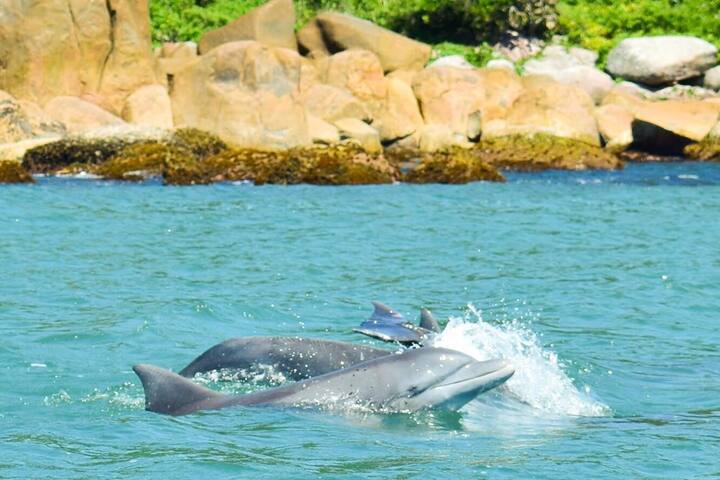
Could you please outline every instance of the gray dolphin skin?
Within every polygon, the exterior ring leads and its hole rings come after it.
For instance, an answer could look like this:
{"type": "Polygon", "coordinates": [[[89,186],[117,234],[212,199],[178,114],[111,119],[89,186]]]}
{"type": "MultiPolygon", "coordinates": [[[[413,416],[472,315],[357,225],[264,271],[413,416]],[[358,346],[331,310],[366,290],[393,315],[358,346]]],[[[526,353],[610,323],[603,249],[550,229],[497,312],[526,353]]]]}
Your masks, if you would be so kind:
{"type": "Polygon", "coordinates": [[[360,406],[380,411],[407,412],[437,408],[457,410],[478,395],[507,381],[515,373],[512,365],[502,360],[477,361],[467,355],[450,349],[428,347],[413,349],[363,362],[353,366],[288,385],[239,396],[227,395],[204,388],[177,374],[151,365],[137,365],[133,368],[144,386],[146,410],[175,416],[188,414],[202,410],[211,410],[234,406],[263,406],[309,408],[349,408],[360,406]]]}
{"type": "Polygon", "coordinates": [[[219,369],[236,369],[251,372],[260,370],[264,366],[270,366],[277,372],[292,380],[301,380],[321,375],[369,360],[389,355],[393,351],[367,346],[333,341],[294,337],[244,337],[227,340],[212,347],[199,356],[179,372],[181,376],[192,377],[196,374],[219,369]]]}

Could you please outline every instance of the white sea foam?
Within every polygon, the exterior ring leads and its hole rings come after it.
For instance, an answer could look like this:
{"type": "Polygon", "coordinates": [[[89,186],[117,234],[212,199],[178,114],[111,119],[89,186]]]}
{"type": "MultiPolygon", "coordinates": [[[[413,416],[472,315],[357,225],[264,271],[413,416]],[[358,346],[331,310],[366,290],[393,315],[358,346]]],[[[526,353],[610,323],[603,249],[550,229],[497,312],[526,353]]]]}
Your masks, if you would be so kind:
{"type": "Polygon", "coordinates": [[[506,359],[512,362],[516,369],[514,376],[499,390],[504,395],[508,395],[526,404],[540,412],[565,415],[586,416],[601,416],[610,413],[607,406],[593,399],[588,394],[590,388],[584,386],[583,391],[578,390],[566,373],[558,359],[557,354],[542,347],[536,334],[525,324],[516,320],[496,325],[483,321],[480,312],[473,306],[469,304],[469,311],[465,318],[451,318],[444,331],[434,339],[434,346],[450,348],[463,352],[479,360],[498,358],[506,359]]]}

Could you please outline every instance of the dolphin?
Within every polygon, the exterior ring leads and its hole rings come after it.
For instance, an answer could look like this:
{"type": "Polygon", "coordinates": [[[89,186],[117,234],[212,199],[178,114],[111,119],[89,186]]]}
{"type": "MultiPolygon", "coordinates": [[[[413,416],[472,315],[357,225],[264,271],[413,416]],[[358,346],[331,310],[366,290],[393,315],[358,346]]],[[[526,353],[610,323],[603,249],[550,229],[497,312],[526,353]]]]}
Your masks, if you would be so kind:
{"type": "Polygon", "coordinates": [[[284,386],[238,396],[224,394],[204,388],[179,375],[159,367],[145,364],[135,365],[133,369],[140,379],[145,391],[145,410],[176,416],[203,410],[211,410],[234,406],[262,406],[308,408],[345,408],[362,407],[385,412],[412,412],[420,410],[438,408],[457,410],[480,394],[505,382],[514,374],[514,368],[504,360],[477,361],[465,354],[449,349],[428,347],[408,350],[363,362],[353,366],[284,386]]]}
{"type": "Polygon", "coordinates": [[[321,375],[369,360],[393,354],[390,350],[341,342],[297,337],[243,337],[226,340],[212,347],[200,355],[178,373],[184,377],[192,377],[198,373],[227,368],[250,371],[258,371],[264,366],[269,366],[279,373],[292,380],[300,380],[321,375]]]}
{"type": "MultiPolygon", "coordinates": [[[[289,379],[296,381],[317,376],[373,359],[392,354],[390,350],[341,342],[297,337],[243,337],[226,340],[212,347],[193,360],[178,373],[182,376],[190,378],[199,373],[222,369],[234,369],[251,373],[259,371],[266,366],[289,379]]],[[[439,324],[426,309],[421,309],[421,318],[419,326],[415,326],[394,310],[379,302],[373,302],[374,311],[370,318],[354,331],[388,342],[396,342],[406,346],[420,345],[440,331],[439,324]]]]}

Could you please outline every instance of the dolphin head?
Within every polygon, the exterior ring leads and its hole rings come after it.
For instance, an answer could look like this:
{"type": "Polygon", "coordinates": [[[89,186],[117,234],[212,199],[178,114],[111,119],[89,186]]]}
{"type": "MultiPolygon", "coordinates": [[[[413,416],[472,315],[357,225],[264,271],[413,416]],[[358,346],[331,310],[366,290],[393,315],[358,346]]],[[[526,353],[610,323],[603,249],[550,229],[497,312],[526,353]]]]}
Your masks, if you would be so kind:
{"type": "Polygon", "coordinates": [[[514,367],[505,360],[478,361],[464,353],[444,348],[426,347],[408,351],[401,355],[404,368],[397,368],[397,372],[402,373],[394,378],[395,395],[384,404],[386,408],[396,411],[413,411],[437,408],[457,410],[480,394],[504,383],[514,374],[514,367]]]}

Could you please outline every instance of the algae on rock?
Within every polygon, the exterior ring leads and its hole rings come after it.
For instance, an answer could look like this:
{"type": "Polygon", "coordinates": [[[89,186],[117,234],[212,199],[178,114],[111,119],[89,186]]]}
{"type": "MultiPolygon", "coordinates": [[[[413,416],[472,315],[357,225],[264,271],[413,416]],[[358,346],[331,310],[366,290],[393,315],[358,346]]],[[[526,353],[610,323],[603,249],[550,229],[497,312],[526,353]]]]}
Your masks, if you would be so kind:
{"type": "Polygon", "coordinates": [[[196,163],[196,159],[189,150],[166,144],[154,142],[148,142],[131,145],[125,148],[112,158],[94,168],[92,172],[108,179],[119,180],[141,181],[153,176],[164,175],[167,169],[174,169],[176,165],[183,165],[196,163]]]}
{"type": "Polygon", "coordinates": [[[513,135],[483,140],[473,148],[476,155],[488,163],[500,168],[522,171],[537,171],[551,169],[578,170],[593,169],[615,169],[622,168],[622,162],[616,155],[601,148],[580,141],[543,134],[532,135],[513,135]]]}
{"type": "Polygon", "coordinates": [[[35,181],[30,173],[18,162],[10,160],[0,160],[0,184],[21,183],[34,183],[35,181]]]}
{"type": "Polygon", "coordinates": [[[433,183],[460,184],[478,181],[504,182],[505,178],[495,167],[482,160],[471,150],[456,147],[432,153],[425,153],[421,155],[421,163],[406,173],[403,179],[409,183],[433,183]]]}
{"type": "Polygon", "coordinates": [[[686,156],[695,160],[708,161],[708,160],[715,161],[720,161],[720,138],[716,137],[708,137],[699,142],[690,144],[684,148],[683,152],[686,156]]]}

